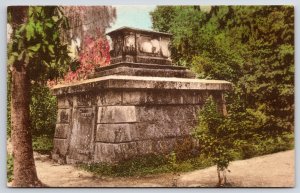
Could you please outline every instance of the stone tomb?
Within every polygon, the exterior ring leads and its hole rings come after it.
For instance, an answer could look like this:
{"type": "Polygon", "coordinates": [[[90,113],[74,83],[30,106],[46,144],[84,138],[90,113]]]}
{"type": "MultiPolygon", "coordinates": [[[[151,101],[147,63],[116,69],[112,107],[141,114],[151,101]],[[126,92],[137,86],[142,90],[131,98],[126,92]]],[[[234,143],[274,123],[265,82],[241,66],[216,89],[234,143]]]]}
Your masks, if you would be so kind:
{"type": "Polygon", "coordinates": [[[172,151],[186,140],[191,140],[190,134],[197,124],[197,118],[199,110],[203,105],[207,97],[211,95],[217,103],[220,111],[227,112],[223,95],[224,91],[231,89],[231,83],[221,80],[207,80],[195,79],[195,75],[186,68],[172,65],[168,48],[170,38],[169,34],[124,27],[109,33],[112,38],[113,46],[111,53],[112,59],[110,65],[96,69],[96,72],[87,79],[74,84],[64,85],[58,85],[51,91],[57,96],[58,104],[58,112],[52,156],[54,160],[59,160],[65,163],[91,163],[100,162],[115,163],[122,160],[145,154],[166,154],[172,151]]]}

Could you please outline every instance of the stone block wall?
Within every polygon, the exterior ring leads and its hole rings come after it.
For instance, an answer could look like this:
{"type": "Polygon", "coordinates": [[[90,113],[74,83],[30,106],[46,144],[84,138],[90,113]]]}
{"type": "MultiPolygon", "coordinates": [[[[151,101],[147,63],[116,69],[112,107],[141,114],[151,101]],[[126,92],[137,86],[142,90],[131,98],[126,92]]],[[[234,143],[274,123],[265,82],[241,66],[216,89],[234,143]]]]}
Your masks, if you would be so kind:
{"type": "Polygon", "coordinates": [[[152,153],[159,154],[165,154],[170,152],[185,139],[190,138],[190,134],[197,124],[197,118],[199,109],[203,106],[205,99],[211,94],[218,103],[220,110],[224,110],[224,102],[222,99],[222,91],[218,90],[173,90],[151,89],[104,89],[100,91],[91,91],[82,93],[58,95],[58,115],[54,141],[53,158],[57,160],[61,159],[65,162],[70,163],[83,162],[87,163],[94,162],[106,162],[113,163],[139,155],[143,155],[152,153]]]}

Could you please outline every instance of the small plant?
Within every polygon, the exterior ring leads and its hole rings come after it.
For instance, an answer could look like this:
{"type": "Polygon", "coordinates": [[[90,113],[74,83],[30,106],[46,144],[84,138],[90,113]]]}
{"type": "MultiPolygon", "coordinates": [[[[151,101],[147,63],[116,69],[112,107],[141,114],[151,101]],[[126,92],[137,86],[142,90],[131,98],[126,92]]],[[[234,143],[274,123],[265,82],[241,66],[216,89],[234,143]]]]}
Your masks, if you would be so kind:
{"type": "Polygon", "coordinates": [[[170,166],[170,169],[175,172],[176,172],[178,166],[177,161],[176,154],[175,152],[171,152],[167,157],[169,166],[170,166]]]}
{"type": "Polygon", "coordinates": [[[14,168],[13,161],[13,156],[9,154],[7,154],[7,181],[10,182],[13,180],[13,172],[14,168]]]}

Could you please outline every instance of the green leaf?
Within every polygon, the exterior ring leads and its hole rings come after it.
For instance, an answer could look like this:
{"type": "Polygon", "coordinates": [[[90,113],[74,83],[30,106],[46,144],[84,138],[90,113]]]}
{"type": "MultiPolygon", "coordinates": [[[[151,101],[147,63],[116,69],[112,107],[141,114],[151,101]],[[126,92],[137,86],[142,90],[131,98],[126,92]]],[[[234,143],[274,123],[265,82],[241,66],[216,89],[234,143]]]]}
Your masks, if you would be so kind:
{"type": "Polygon", "coordinates": [[[43,52],[46,52],[46,46],[44,44],[42,47],[43,52]]]}
{"type": "Polygon", "coordinates": [[[39,43],[33,46],[28,47],[28,49],[34,52],[36,52],[40,49],[41,45],[41,43],[39,43]]]}
{"type": "Polygon", "coordinates": [[[16,59],[16,56],[12,55],[11,55],[8,60],[8,65],[13,65],[16,59]]]}
{"type": "Polygon", "coordinates": [[[31,22],[30,21],[26,27],[26,38],[28,42],[34,35],[34,24],[31,22]]]}
{"type": "Polygon", "coordinates": [[[16,52],[12,52],[11,54],[12,56],[16,56],[16,58],[19,54],[16,52]]]}
{"type": "Polygon", "coordinates": [[[19,41],[17,42],[18,50],[22,50],[24,44],[23,41],[19,41]]]}
{"type": "Polygon", "coordinates": [[[25,57],[24,61],[26,64],[30,64],[29,63],[30,58],[28,54],[26,54],[25,57]]]}
{"type": "Polygon", "coordinates": [[[59,17],[57,16],[52,16],[52,20],[55,22],[57,22],[59,19],[59,17]]]}
{"type": "Polygon", "coordinates": [[[49,23],[49,22],[45,24],[47,27],[52,28],[53,27],[53,23],[49,23]]]}
{"type": "Polygon", "coordinates": [[[53,54],[54,54],[54,46],[53,45],[49,45],[48,48],[49,51],[53,54]]]}
{"type": "Polygon", "coordinates": [[[18,59],[17,57],[18,61],[21,61],[23,58],[25,52],[24,49],[20,54],[19,56],[18,54],[18,59]]]}
{"type": "Polygon", "coordinates": [[[24,24],[22,24],[20,28],[16,31],[16,34],[20,34],[20,33],[24,32],[25,28],[26,30],[26,25],[24,24]]]}
{"type": "Polygon", "coordinates": [[[41,23],[42,22],[37,22],[35,26],[36,33],[37,31],[38,33],[39,34],[43,34],[43,27],[41,23]]]}

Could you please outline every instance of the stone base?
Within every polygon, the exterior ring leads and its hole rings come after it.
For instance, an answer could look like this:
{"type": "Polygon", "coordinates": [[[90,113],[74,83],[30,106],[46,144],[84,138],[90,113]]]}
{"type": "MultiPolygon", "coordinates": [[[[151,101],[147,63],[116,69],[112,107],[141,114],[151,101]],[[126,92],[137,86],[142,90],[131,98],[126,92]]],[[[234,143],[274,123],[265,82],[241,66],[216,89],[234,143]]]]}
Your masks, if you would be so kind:
{"type": "Polygon", "coordinates": [[[149,64],[135,63],[127,63],[121,62],[123,63],[119,63],[103,67],[97,68],[95,73],[88,78],[93,78],[111,75],[119,75],[134,76],[167,77],[188,78],[195,78],[195,74],[188,70],[187,68],[178,66],[168,65],[149,64]]]}
{"type": "Polygon", "coordinates": [[[87,80],[76,84],[65,86],[61,85],[53,89],[53,93],[57,94],[58,102],[58,115],[54,141],[53,157],[58,157],[68,163],[85,163],[102,162],[115,163],[119,161],[147,154],[167,154],[175,149],[181,142],[179,140],[190,139],[190,135],[197,124],[197,120],[198,112],[203,105],[207,97],[211,95],[217,102],[220,111],[224,110],[225,106],[222,93],[225,90],[230,88],[230,83],[223,81],[213,81],[192,79],[174,78],[145,77],[129,76],[118,76],[114,75],[87,80]]]}

